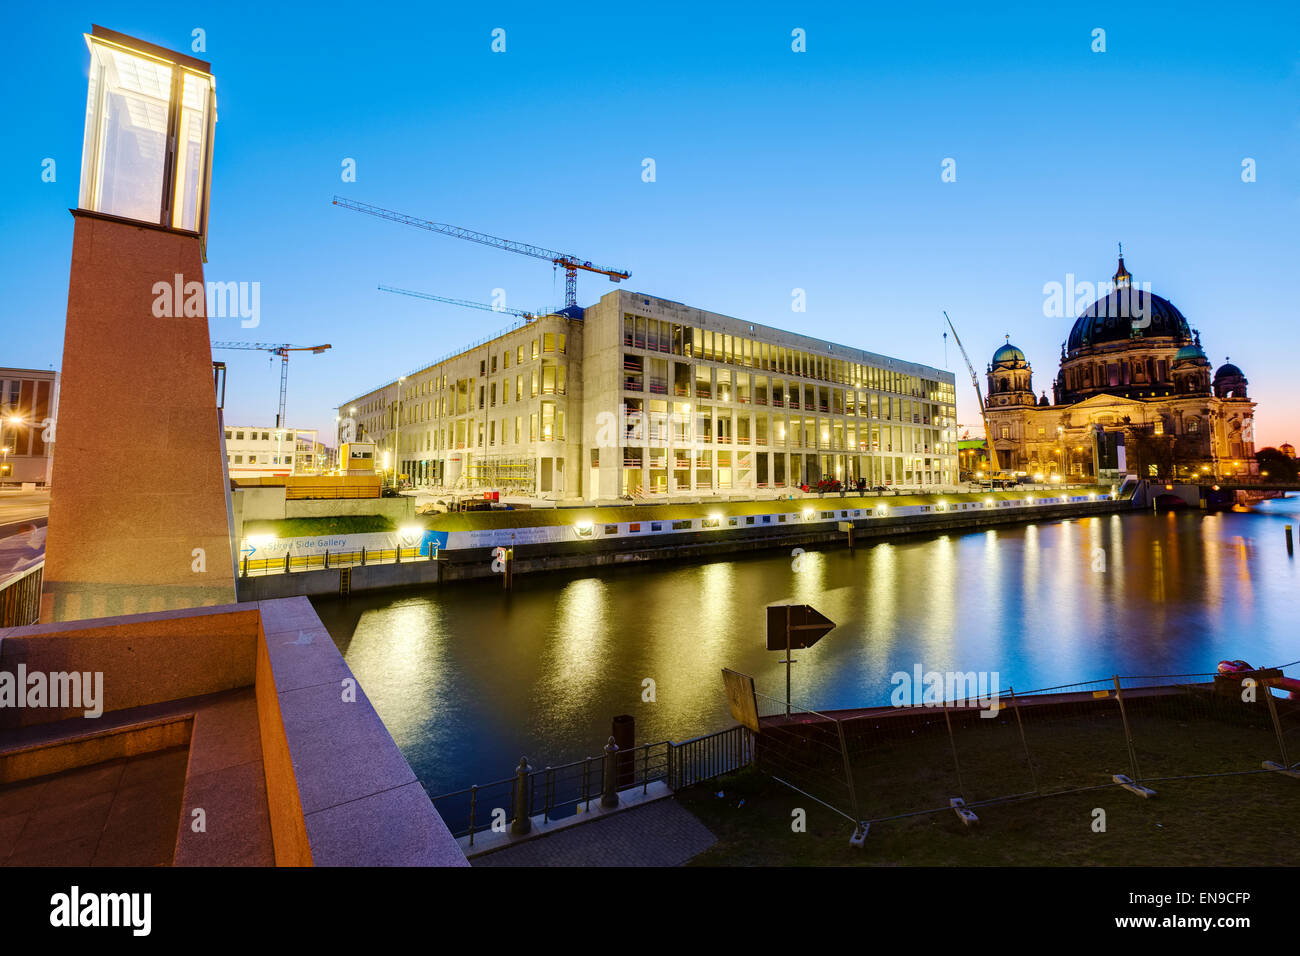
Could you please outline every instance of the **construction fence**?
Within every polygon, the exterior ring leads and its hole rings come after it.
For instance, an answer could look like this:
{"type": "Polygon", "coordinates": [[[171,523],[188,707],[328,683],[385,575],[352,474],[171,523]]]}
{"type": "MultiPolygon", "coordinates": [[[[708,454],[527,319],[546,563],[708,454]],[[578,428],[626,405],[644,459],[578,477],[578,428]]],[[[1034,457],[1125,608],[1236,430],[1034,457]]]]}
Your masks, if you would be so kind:
{"type": "Polygon", "coordinates": [[[952,810],[954,797],[970,808],[1002,802],[1125,786],[1137,791],[1156,790],[1167,781],[1300,770],[1300,701],[1287,696],[1292,686],[1300,698],[1300,681],[1292,685],[1284,672],[1299,662],[1256,672],[1248,680],[1211,674],[1116,677],[1018,693],[1010,687],[980,703],[944,701],[933,705],[821,712],[775,699],[757,693],[760,730],[754,737],[754,766],[766,774],[835,811],[857,826],[952,810]]]}

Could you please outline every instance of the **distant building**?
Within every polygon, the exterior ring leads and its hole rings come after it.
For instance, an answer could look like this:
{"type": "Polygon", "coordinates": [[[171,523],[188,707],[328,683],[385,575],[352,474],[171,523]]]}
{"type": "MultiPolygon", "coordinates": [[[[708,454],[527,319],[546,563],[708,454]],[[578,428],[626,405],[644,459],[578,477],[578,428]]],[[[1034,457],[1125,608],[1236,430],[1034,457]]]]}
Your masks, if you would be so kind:
{"type": "Polygon", "coordinates": [[[992,470],[988,452],[987,440],[983,439],[960,439],[958,443],[958,458],[961,477],[965,479],[977,476],[982,473],[987,474],[992,470]]]}
{"type": "Polygon", "coordinates": [[[1284,443],[1279,447],[1279,451],[1288,458],[1294,460],[1296,457],[1295,447],[1289,443],[1284,443]]]}
{"type": "Polygon", "coordinates": [[[328,468],[324,463],[330,459],[331,450],[316,441],[316,430],[300,430],[267,426],[225,426],[224,431],[228,472],[231,478],[279,477],[322,473],[328,468]]]}
{"type": "Polygon", "coordinates": [[[1160,296],[1135,290],[1121,255],[1112,291],[1080,314],[1061,349],[1061,367],[1053,386],[1054,403],[1044,393],[1036,400],[1031,367],[1022,351],[1008,342],[996,350],[988,367],[987,418],[1000,469],[1078,479],[1095,476],[1116,461],[1115,448],[1122,445],[1124,470],[1143,478],[1258,473],[1254,445],[1254,403],[1247,395],[1248,380],[1238,367],[1226,361],[1211,377],[1211,365],[1196,333],[1176,307],[1160,296]]]}
{"type": "Polygon", "coordinates": [[[654,496],[730,494],[815,484],[821,479],[923,488],[954,484],[958,477],[953,373],[631,292],[610,292],[592,307],[543,316],[382,387],[340,403],[340,438],[375,441],[381,468],[416,483],[453,488],[499,488],[551,497],[592,500],[654,496]]]}
{"type": "Polygon", "coordinates": [[[55,435],[60,377],[58,372],[47,370],[0,368],[0,487],[31,483],[44,487],[50,482],[55,435]]]}

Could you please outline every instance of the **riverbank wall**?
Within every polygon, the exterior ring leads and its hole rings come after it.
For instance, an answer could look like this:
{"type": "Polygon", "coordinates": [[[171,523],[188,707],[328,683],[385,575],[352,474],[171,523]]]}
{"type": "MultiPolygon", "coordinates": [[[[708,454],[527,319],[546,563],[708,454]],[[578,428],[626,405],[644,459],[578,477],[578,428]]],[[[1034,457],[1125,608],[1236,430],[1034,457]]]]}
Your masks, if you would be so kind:
{"type": "MultiPolygon", "coordinates": [[[[802,548],[806,550],[847,547],[851,527],[855,547],[876,541],[914,535],[962,533],[1004,525],[1063,520],[1134,511],[1131,499],[1043,504],[1025,508],[958,511],[851,519],[837,522],[836,527],[793,525],[722,527],[705,535],[696,532],[680,534],[665,533],[649,539],[616,538],[514,545],[512,561],[513,577],[656,561],[707,560],[733,554],[802,548]]],[[[422,559],[392,563],[241,577],[238,582],[240,602],[295,596],[327,596],[340,594],[341,575],[348,574],[350,594],[377,590],[435,587],[455,582],[500,577],[503,563],[497,548],[485,547],[441,551],[436,560],[422,559]]]]}

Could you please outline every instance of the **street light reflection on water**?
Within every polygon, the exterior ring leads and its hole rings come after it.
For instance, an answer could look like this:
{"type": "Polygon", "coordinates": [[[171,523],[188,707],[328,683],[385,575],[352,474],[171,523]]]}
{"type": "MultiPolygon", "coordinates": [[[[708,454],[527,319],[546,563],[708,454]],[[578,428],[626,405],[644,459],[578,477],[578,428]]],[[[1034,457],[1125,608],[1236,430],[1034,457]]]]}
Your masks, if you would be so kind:
{"type": "Polygon", "coordinates": [[[459,583],[424,592],[317,601],[317,609],[369,698],[426,786],[434,793],[508,777],[522,754],[537,768],[599,754],[615,714],[633,714],[639,742],[686,738],[730,726],[719,670],[726,666],[754,675],[760,693],[784,697],[783,655],[763,649],[766,604],[809,603],[839,625],[813,648],[795,652],[793,684],[796,701],[823,709],[888,704],[892,674],[922,665],[925,670],[997,672],[1000,685],[1022,691],[1110,676],[1209,673],[1222,658],[1242,658],[1260,667],[1300,659],[1293,623],[1297,617],[1296,562],[1286,554],[1281,525],[1300,516],[1296,500],[1280,500],[1246,512],[1114,515],[882,542],[795,555],[780,550],[710,562],[657,563],[542,576],[519,575],[513,595],[503,595],[499,580],[459,583]]]}

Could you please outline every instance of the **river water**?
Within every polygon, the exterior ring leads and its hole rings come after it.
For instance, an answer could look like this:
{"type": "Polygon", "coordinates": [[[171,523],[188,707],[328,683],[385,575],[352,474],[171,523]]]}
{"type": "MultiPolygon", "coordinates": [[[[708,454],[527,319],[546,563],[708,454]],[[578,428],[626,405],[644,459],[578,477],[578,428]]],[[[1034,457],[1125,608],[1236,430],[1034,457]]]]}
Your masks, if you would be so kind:
{"type": "Polygon", "coordinates": [[[508,777],[522,754],[537,768],[599,754],[614,714],[634,715],[638,742],[684,739],[731,725],[719,671],[726,666],[755,676],[758,692],[784,698],[784,655],[764,650],[765,604],[809,603],[839,625],[815,646],[795,653],[794,700],[822,709],[887,704],[895,671],[997,672],[996,683],[1022,691],[1111,676],[1207,673],[1223,658],[1241,658],[1258,667],[1300,659],[1297,559],[1286,553],[1283,525],[1300,523],[1300,499],[1279,499],[1230,513],[1125,514],[905,539],[791,557],[778,551],[708,562],[686,561],[517,578],[514,594],[505,597],[498,582],[464,582],[433,590],[316,601],[319,614],[391,733],[428,789],[437,793],[508,777]]]}

